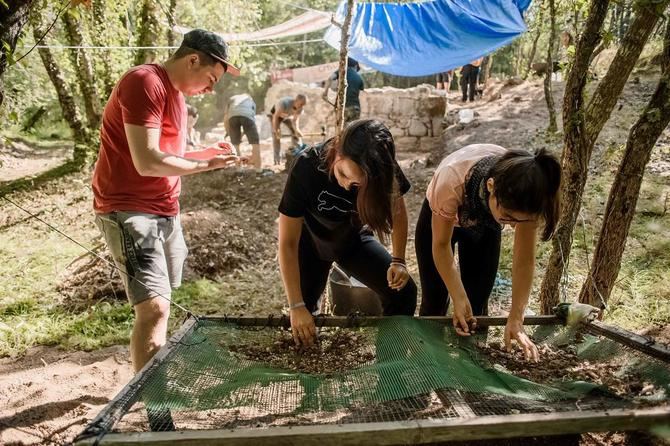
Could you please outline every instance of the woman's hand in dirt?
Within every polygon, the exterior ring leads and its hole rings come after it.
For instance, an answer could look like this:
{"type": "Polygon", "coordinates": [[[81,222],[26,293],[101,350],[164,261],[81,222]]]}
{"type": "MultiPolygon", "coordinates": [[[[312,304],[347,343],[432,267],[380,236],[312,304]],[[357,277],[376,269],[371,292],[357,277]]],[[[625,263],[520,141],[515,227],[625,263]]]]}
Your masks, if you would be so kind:
{"type": "Polygon", "coordinates": [[[536,346],[525,332],[523,325],[523,321],[510,317],[506,325],[504,335],[505,347],[508,352],[512,350],[512,341],[514,340],[522,350],[526,359],[527,360],[531,360],[535,362],[539,362],[539,352],[536,346]]]}
{"type": "Polygon", "coordinates": [[[408,283],[409,279],[409,274],[405,265],[398,263],[392,263],[388,269],[387,274],[388,286],[392,289],[398,291],[402,289],[408,283]]]}
{"type": "Polygon", "coordinates": [[[458,299],[452,298],[454,307],[453,316],[453,324],[457,334],[461,336],[470,336],[476,328],[477,322],[475,317],[474,317],[470,302],[467,297],[458,299]]]}
{"type": "Polygon", "coordinates": [[[303,307],[294,308],[290,310],[290,319],[293,338],[297,346],[310,346],[314,343],[316,336],[316,329],[313,317],[306,307],[302,306],[303,307]]]}

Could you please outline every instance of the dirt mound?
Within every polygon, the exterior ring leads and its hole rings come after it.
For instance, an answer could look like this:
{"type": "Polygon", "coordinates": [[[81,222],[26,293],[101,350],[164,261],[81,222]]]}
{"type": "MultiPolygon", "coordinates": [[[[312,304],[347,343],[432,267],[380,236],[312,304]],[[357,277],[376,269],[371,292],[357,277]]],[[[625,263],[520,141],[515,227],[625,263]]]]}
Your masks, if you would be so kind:
{"type": "MultiPolygon", "coordinates": [[[[188,273],[189,277],[201,277],[215,279],[235,270],[264,260],[266,253],[265,245],[269,243],[267,235],[260,231],[247,225],[233,217],[228,216],[224,213],[211,209],[187,212],[182,218],[185,236],[190,253],[187,262],[188,273]]],[[[269,244],[274,247],[274,243],[269,244]]]]}
{"type": "MultiPolygon", "coordinates": [[[[494,80],[488,83],[483,98],[474,102],[463,103],[460,99],[460,93],[451,93],[447,121],[447,126],[442,135],[442,143],[432,152],[427,161],[427,167],[436,166],[447,155],[468,144],[481,143],[493,143],[509,148],[529,148],[527,144],[538,134],[538,129],[546,128],[548,121],[548,114],[544,97],[542,80],[521,81],[516,78],[505,81],[494,80]],[[459,122],[459,112],[470,108],[475,119],[466,124],[459,122]]],[[[560,103],[563,87],[562,83],[554,83],[554,92],[556,103],[560,103]]]]}
{"type": "Polygon", "coordinates": [[[63,295],[68,297],[68,301],[74,304],[112,297],[120,300],[125,299],[126,295],[119,273],[110,263],[113,259],[104,245],[98,245],[93,251],[105,260],[86,254],[80,257],[68,266],[61,281],[57,286],[57,290],[63,295]]]}

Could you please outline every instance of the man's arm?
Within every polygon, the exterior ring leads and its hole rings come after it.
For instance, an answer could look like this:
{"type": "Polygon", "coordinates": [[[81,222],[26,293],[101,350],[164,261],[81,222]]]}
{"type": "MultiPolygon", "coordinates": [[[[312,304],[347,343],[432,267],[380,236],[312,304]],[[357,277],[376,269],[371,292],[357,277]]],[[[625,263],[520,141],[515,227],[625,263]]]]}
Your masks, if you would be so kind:
{"type": "Polygon", "coordinates": [[[237,156],[214,156],[209,159],[201,160],[192,160],[182,157],[162,152],[159,148],[160,129],[128,124],[124,124],[125,131],[134,167],[141,176],[151,176],[158,177],[187,175],[229,166],[236,164],[237,156]]]}

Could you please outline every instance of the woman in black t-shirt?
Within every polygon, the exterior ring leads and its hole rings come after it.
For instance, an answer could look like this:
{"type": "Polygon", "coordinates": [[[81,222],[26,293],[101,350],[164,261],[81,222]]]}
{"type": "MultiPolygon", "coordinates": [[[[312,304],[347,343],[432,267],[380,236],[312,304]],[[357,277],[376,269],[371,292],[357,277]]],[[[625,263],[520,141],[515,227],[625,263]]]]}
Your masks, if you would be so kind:
{"type": "Polygon", "coordinates": [[[293,336],[297,344],[312,345],[316,332],[312,315],[318,308],[320,298],[325,288],[332,263],[336,261],[341,268],[379,294],[385,315],[414,315],[417,290],[405,267],[405,252],[408,229],[408,220],[403,196],[411,186],[395,160],[395,148],[392,136],[386,126],[377,120],[358,120],[349,124],[339,138],[331,139],[306,151],[297,158],[290,172],[279,208],[279,263],[288,299],[293,336]],[[372,230],[383,240],[391,235],[393,257],[373,235],[372,230]]]}

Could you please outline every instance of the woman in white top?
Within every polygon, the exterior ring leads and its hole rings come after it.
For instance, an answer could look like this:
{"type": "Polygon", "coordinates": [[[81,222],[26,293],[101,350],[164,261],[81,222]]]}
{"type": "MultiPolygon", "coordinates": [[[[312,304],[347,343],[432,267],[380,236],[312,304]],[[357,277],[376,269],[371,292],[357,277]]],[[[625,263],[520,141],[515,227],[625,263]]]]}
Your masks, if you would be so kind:
{"type": "Polygon", "coordinates": [[[502,226],[508,224],[514,228],[514,239],[512,277],[512,306],[505,332],[505,342],[508,350],[515,339],[522,348],[527,358],[538,359],[538,350],[523,330],[524,312],[528,301],[533,279],[538,226],[543,225],[542,240],[549,240],[556,226],[560,209],[558,192],[561,179],[561,167],[557,159],[542,149],[533,154],[523,150],[509,150],[493,144],[473,144],[448,155],[437,168],[427,190],[426,197],[417,224],[415,241],[422,288],[421,315],[445,315],[450,299],[454,302],[453,315],[454,326],[459,335],[469,335],[476,326],[476,316],[488,314],[488,301],[498,268],[502,226]],[[454,246],[458,244],[460,268],[455,265],[454,246]]]}

